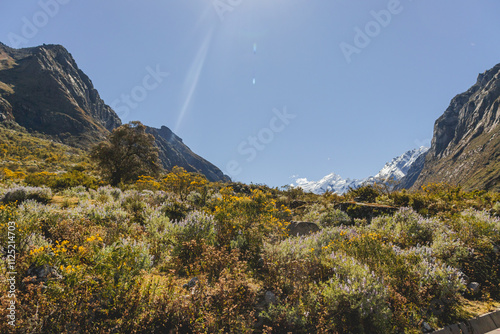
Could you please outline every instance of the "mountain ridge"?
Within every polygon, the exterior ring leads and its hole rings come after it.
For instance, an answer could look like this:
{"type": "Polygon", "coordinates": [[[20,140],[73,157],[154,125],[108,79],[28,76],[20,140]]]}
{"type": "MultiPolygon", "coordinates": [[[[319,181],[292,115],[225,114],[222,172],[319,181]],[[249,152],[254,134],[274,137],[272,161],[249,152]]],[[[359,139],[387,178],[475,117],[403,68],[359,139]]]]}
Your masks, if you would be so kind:
{"type": "MultiPolygon", "coordinates": [[[[72,55],[61,45],[46,45],[20,49],[13,49],[0,42],[0,121],[17,123],[31,132],[43,133],[60,142],[78,148],[88,149],[96,143],[106,139],[110,132],[123,124],[116,112],[101,99],[91,80],[78,66],[72,55]]],[[[180,166],[191,172],[201,172],[211,181],[230,181],[229,177],[213,164],[191,151],[178,136],[165,126],[158,128],[147,127],[149,133],[154,135],[163,167],[168,170],[175,166],[180,166]]]]}
{"type": "Polygon", "coordinates": [[[346,192],[351,188],[356,188],[365,184],[372,184],[378,182],[397,182],[402,180],[408,173],[416,162],[420,161],[422,156],[425,156],[429,149],[424,146],[410,150],[386,163],[382,169],[374,176],[372,176],[362,179],[344,179],[339,175],[332,173],[317,181],[309,181],[303,177],[296,180],[297,186],[308,192],[312,192],[316,194],[321,194],[327,191],[339,194],[342,194],[346,192]]]}
{"type": "Polygon", "coordinates": [[[425,184],[433,182],[443,182],[462,186],[466,189],[500,190],[500,63],[492,68],[478,75],[476,83],[465,92],[454,97],[445,112],[435,121],[433,137],[430,150],[426,157],[423,169],[413,185],[413,189],[417,189],[425,184]]]}
{"type": "Polygon", "coordinates": [[[53,136],[62,142],[69,145],[82,148],[104,139],[107,132],[121,125],[121,121],[111,108],[105,104],[89,79],[78,67],[71,54],[63,47],[59,45],[47,45],[22,49],[13,49],[2,44],[0,48],[0,81],[11,88],[10,92],[4,89],[0,92],[3,107],[0,113],[4,114],[6,119],[13,120],[30,131],[34,131],[53,136]]]}

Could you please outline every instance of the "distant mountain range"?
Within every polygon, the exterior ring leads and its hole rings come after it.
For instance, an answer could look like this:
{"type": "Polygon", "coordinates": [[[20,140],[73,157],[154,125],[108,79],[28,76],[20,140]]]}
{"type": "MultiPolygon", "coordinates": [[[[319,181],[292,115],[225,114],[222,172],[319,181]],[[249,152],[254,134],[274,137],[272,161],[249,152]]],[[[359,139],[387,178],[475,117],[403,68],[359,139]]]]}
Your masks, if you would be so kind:
{"type": "Polygon", "coordinates": [[[333,193],[342,194],[346,192],[351,188],[356,188],[365,184],[372,184],[376,182],[385,182],[389,181],[396,183],[404,178],[415,163],[422,160],[425,156],[429,148],[421,147],[420,148],[411,150],[387,163],[375,176],[371,176],[363,179],[344,179],[340,176],[334,173],[328,175],[318,181],[309,181],[305,178],[297,179],[295,186],[302,188],[305,191],[320,194],[324,193],[328,191],[333,193]]]}
{"type": "MultiPolygon", "coordinates": [[[[47,45],[22,49],[14,49],[0,43],[0,122],[15,122],[29,131],[46,134],[54,140],[71,146],[87,149],[97,142],[104,140],[111,131],[122,124],[120,119],[113,109],[102,100],[87,75],[80,70],[72,56],[62,45],[47,45]]],[[[148,127],[148,132],[154,135],[163,165],[167,170],[175,166],[180,166],[191,172],[201,172],[211,181],[229,181],[230,179],[217,167],[191,151],[178,136],[165,126],[158,128],[148,127]]]]}

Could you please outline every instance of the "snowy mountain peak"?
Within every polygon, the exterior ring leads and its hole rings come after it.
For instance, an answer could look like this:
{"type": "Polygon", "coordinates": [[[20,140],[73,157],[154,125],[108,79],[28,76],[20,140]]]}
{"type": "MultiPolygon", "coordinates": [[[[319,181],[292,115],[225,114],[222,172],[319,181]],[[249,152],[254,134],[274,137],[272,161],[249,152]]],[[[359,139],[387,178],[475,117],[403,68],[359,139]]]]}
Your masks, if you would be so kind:
{"type": "Polygon", "coordinates": [[[344,179],[340,176],[334,173],[329,174],[318,181],[309,181],[305,178],[300,178],[296,180],[296,185],[292,185],[303,189],[304,191],[318,194],[322,194],[328,191],[339,194],[342,194],[346,192],[351,188],[356,188],[366,183],[371,183],[379,181],[393,180],[398,181],[402,179],[407,173],[410,168],[418,158],[427,152],[429,148],[421,147],[409,151],[387,163],[376,175],[359,180],[344,179]]]}
{"type": "Polygon", "coordinates": [[[356,180],[344,179],[340,176],[334,173],[332,173],[317,181],[309,181],[305,178],[301,178],[296,180],[297,185],[295,186],[302,188],[304,191],[313,193],[320,194],[324,193],[328,191],[335,193],[341,194],[347,192],[350,187],[356,187],[360,185],[365,180],[356,180]]]}
{"type": "Polygon", "coordinates": [[[404,177],[407,173],[410,168],[421,155],[426,153],[430,149],[424,146],[408,151],[402,155],[393,159],[392,161],[387,163],[379,172],[375,177],[376,179],[383,180],[393,180],[398,181],[404,177]]]}

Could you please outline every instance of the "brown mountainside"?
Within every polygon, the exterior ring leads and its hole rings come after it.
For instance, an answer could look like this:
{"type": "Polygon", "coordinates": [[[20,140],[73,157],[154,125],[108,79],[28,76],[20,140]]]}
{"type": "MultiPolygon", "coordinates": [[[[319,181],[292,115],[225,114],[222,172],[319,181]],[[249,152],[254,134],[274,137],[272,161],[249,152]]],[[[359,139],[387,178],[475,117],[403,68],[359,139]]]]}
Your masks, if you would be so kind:
{"type": "Polygon", "coordinates": [[[445,182],[463,186],[468,189],[500,190],[500,63],[479,76],[476,83],[466,92],[455,97],[446,111],[435,123],[431,148],[427,154],[423,169],[412,187],[416,188],[431,182],[445,182]]]}
{"type": "Polygon", "coordinates": [[[89,78],[79,69],[71,55],[62,46],[50,45],[24,49],[12,49],[0,44],[0,113],[6,118],[12,119],[30,131],[35,131],[53,136],[67,144],[84,148],[91,143],[104,139],[108,132],[121,124],[120,119],[113,110],[102,101],[89,78]]]}
{"type": "MultiPolygon", "coordinates": [[[[42,133],[50,136],[55,140],[71,146],[87,149],[95,143],[104,140],[111,131],[122,124],[117,114],[100,97],[87,75],[80,70],[72,56],[62,45],[47,45],[22,49],[14,49],[0,43],[0,121],[14,121],[29,131],[42,133]]],[[[174,166],[180,166],[191,172],[200,172],[212,181],[225,181],[229,180],[220,169],[194,153],[175,135],[164,125],[161,129],[149,128],[149,132],[155,135],[156,143],[160,150],[160,157],[165,168],[170,169],[174,166]]]]}

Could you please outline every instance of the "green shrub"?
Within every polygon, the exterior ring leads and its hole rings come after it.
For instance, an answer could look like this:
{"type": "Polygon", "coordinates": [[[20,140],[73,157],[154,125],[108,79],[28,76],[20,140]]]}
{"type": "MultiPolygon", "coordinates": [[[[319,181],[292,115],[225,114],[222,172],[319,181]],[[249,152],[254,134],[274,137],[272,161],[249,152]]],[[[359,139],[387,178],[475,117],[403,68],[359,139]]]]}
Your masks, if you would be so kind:
{"type": "Polygon", "coordinates": [[[72,171],[60,174],[42,172],[29,174],[25,179],[26,184],[33,186],[46,186],[51,188],[55,190],[58,190],[81,186],[92,189],[96,189],[100,182],[98,179],[82,171],[78,170],[72,170],[72,171]]]}
{"type": "Polygon", "coordinates": [[[377,197],[381,195],[380,191],[375,186],[371,185],[365,185],[357,188],[350,188],[347,193],[346,196],[347,197],[355,200],[361,202],[375,203],[377,197]]]}
{"type": "Polygon", "coordinates": [[[388,333],[391,328],[391,311],[388,304],[389,295],[384,281],[366,266],[361,264],[354,260],[333,252],[326,260],[329,266],[333,268],[334,276],[328,281],[321,284],[319,288],[319,320],[316,328],[328,332],[353,333],[388,333]]]}
{"type": "Polygon", "coordinates": [[[214,245],[216,236],[215,227],[215,223],[213,217],[200,212],[196,212],[189,213],[186,218],[173,224],[173,229],[172,233],[175,241],[171,256],[172,255],[176,264],[176,269],[182,274],[187,273],[187,269],[199,259],[202,253],[203,245],[214,245]]]}
{"type": "MultiPolygon", "coordinates": [[[[132,215],[131,221],[143,225],[146,219],[145,210],[147,206],[146,202],[144,198],[143,194],[137,191],[127,192],[122,201],[122,206],[126,211],[132,215]]],[[[106,197],[111,195],[105,194],[106,197]]]]}
{"type": "Polygon", "coordinates": [[[161,267],[168,261],[169,252],[175,243],[174,226],[168,217],[158,208],[147,213],[147,216],[145,222],[145,237],[150,247],[150,253],[153,257],[154,265],[161,267]]]}
{"type": "Polygon", "coordinates": [[[27,200],[33,200],[42,203],[48,203],[52,198],[52,193],[49,188],[33,187],[18,187],[8,191],[4,196],[2,200],[5,203],[17,202],[20,203],[27,200]]]}
{"type": "Polygon", "coordinates": [[[185,203],[174,197],[168,197],[164,203],[162,203],[161,208],[162,211],[169,219],[177,221],[184,219],[187,215],[191,208],[185,203]]]}
{"type": "MultiPolygon", "coordinates": [[[[420,192],[403,191],[377,196],[377,202],[408,206],[369,221],[356,220],[354,225],[348,227],[346,214],[335,209],[336,204],[345,203],[348,198],[327,194],[323,196],[273,189],[260,185],[235,185],[235,190],[215,182],[193,187],[184,199],[171,191],[149,190],[137,191],[137,186],[128,186],[129,190],[109,187],[90,189],[82,185],[60,190],[52,204],[29,199],[29,190],[8,182],[0,185],[0,198],[17,196],[22,202],[0,203],[0,245],[8,242],[8,222],[16,222],[16,271],[25,274],[30,266],[47,265],[62,275],[41,284],[18,275],[19,301],[16,305],[19,333],[112,333],[223,333],[227,332],[250,333],[418,333],[424,320],[434,328],[461,321],[469,314],[463,298],[472,299],[464,285],[472,281],[480,283],[479,303],[490,298],[500,300],[500,220],[494,216],[500,194],[439,188],[420,192]],[[319,232],[305,237],[288,237],[285,226],[290,219],[315,221],[323,226],[319,232]],[[295,206],[293,212],[286,208],[288,204],[295,206]]],[[[9,332],[4,322],[0,322],[0,332],[9,332]]],[[[7,294],[7,285],[1,285],[0,294],[7,294]]],[[[36,193],[50,188],[34,188],[36,193]]],[[[1,317],[6,315],[4,307],[0,312],[1,317]]],[[[4,267],[0,276],[7,275],[4,267]]]]}
{"type": "Polygon", "coordinates": [[[343,225],[347,225],[351,224],[351,218],[344,212],[340,210],[336,209],[328,209],[328,210],[320,215],[319,219],[319,223],[320,223],[322,227],[337,226],[343,225]]]}
{"type": "Polygon", "coordinates": [[[377,217],[373,220],[372,227],[379,231],[383,231],[386,236],[396,244],[404,247],[408,247],[420,245],[431,245],[433,236],[435,234],[438,223],[432,219],[425,219],[410,208],[402,208],[392,216],[377,217]]]}

